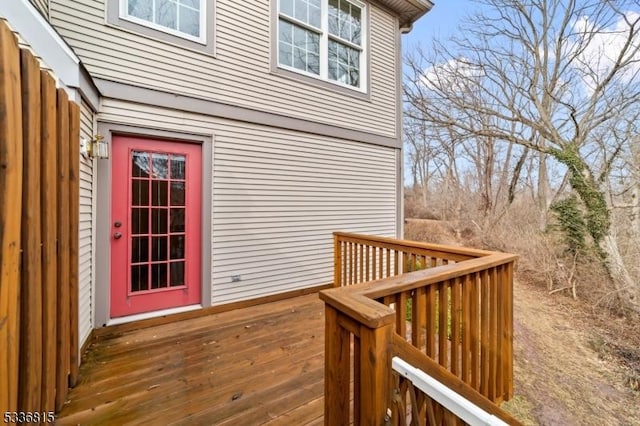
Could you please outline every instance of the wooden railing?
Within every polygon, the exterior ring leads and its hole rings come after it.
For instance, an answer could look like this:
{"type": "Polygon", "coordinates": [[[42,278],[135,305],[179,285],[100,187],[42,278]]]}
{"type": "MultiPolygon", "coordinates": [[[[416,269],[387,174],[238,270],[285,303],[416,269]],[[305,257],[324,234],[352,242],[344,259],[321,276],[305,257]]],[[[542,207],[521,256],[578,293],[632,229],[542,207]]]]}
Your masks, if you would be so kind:
{"type": "MultiPolygon", "coordinates": [[[[335,233],[336,288],[320,292],[326,307],[325,424],[343,424],[351,419],[363,424],[381,424],[391,403],[390,358],[408,345],[420,352],[424,362],[436,362],[456,379],[457,388],[475,392],[494,404],[510,399],[513,393],[512,302],[513,268],[517,255],[459,248],[343,233],[335,233]]],[[[397,409],[393,421],[399,421],[397,409]]],[[[492,405],[500,415],[505,414],[492,405]]]]}
{"type": "Polygon", "coordinates": [[[24,413],[30,413],[35,422],[50,418],[48,413],[61,408],[66,399],[68,388],[76,383],[79,363],[78,318],[79,128],[79,106],[70,100],[63,88],[56,89],[55,77],[40,68],[38,60],[26,49],[20,49],[16,38],[5,22],[0,20],[0,331],[0,413],[21,412],[23,417],[11,417],[12,421],[29,420],[24,413]]]}
{"type": "Polygon", "coordinates": [[[341,232],[334,232],[334,286],[339,287],[398,275],[404,273],[450,264],[491,254],[487,251],[399,240],[389,238],[373,236],[366,236],[341,232]]]}

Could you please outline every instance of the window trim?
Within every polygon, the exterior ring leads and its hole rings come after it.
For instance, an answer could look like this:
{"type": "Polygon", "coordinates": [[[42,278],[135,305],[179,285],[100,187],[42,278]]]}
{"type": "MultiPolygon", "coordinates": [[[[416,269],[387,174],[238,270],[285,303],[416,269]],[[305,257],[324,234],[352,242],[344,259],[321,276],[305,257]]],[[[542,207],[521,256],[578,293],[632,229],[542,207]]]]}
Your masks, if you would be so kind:
{"type": "Polygon", "coordinates": [[[181,47],[215,56],[215,20],[217,17],[216,4],[215,0],[200,0],[201,4],[200,17],[201,34],[200,37],[195,37],[134,16],[128,16],[126,8],[128,0],[107,0],[106,17],[106,21],[107,25],[153,39],[180,46],[181,47]]]}
{"type": "Polygon", "coordinates": [[[370,42],[370,4],[360,0],[347,0],[361,9],[362,23],[362,39],[360,47],[338,36],[329,35],[328,26],[328,0],[321,0],[321,23],[320,34],[318,28],[287,15],[282,19],[307,30],[315,32],[320,35],[320,75],[315,74],[279,63],[279,40],[281,15],[280,10],[280,0],[272,0],[272,35],[271,39],[272,53],[272,73],[281,75],[301,80],[345,93],[369,99],[370,87],[370,42]],[[328,79],[328,46],[330,39],[356,49],[360,50],[360,83],[359,87],[354,86],[334,80],[328,79]]]}

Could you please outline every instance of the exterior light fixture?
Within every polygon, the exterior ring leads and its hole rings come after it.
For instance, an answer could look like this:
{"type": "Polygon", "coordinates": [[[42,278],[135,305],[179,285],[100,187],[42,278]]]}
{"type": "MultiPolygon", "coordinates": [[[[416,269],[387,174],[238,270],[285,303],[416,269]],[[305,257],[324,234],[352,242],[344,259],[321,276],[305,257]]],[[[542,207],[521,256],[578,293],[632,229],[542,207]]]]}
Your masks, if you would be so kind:
{"type": "Polygon", "coordinates": [[[92,139],[88,140],[83,138],[81,142],[80,152],[84,156],[88,158],[107,159],[109,158],[109,146],[102,135],[95,135],[92,139]]]}

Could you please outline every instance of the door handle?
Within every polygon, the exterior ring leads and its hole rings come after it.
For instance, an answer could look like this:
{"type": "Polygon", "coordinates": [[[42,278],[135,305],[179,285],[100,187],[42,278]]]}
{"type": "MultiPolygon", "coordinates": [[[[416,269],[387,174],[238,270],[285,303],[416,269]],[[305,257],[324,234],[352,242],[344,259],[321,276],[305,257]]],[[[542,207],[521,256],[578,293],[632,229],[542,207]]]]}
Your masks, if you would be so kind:
{"type": "Polygon", "coordinates": [[[115,232],[117,233],[114,233],[114,239],[120,239],[122,236],[123,235],[119,232],[115,232]]]}

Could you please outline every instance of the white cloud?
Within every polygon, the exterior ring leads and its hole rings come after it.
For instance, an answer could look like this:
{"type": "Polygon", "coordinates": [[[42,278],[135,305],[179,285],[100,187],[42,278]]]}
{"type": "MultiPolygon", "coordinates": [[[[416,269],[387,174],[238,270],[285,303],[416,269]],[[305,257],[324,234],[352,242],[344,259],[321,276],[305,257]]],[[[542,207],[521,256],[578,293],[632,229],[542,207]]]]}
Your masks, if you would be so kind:
{"type": "Polygon", "coordinates": [[[443,90],[448,91],[461,92],[465,90],[468,83],[469,79],[475,76],[479,76],[479,71],[474,69],[464,57],[451,59],[446,62],[429,67],[424,72],[421,78],[422,84],[431,89],[443,90]]]}
{"type": "MultiPolygon", "coordinates": [[[[609,73],[616,62],[628,38],[629,25],[622,16],[610,28],[596,28],[596,24],[587,17],[582,17],[575,22],[573,27],[577,34],[573,47],[577,48],[581,44],[588,41],[584,49],[578,57],[579,62],[575,66],[583,75],[583,82],[589,91],[593,91],[596,85],[609,73]]],[[[640,63],[635,62],[629,65],[627,69],[619,75],[622,81],[629,81],[640,69],[640,63]]],[[[636,12],[626,12],[627,21],[633,22],[639,19],[640,15],[636,12]]],[[[640,61],[640,54],[633,56],[628,55],[624,59],[631,59],[640,61]]],[[[638,46],[640,38],[636,36],[632,46],[638,46]]]]}

